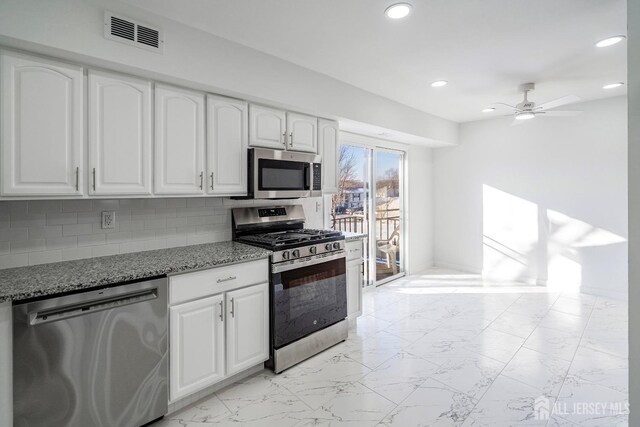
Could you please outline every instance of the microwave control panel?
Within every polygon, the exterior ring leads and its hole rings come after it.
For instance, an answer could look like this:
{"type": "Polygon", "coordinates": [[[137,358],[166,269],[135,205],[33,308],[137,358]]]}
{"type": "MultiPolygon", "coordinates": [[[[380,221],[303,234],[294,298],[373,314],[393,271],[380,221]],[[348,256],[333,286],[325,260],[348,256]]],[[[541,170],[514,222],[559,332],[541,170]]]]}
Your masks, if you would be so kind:
{"type": "Polygon", "coordinates": [[[322,183],[321,174],[321,164],[319,163],[313,163],[313,181],[312,179],[313,185],[312,190],[321,190],[322,183]]]}

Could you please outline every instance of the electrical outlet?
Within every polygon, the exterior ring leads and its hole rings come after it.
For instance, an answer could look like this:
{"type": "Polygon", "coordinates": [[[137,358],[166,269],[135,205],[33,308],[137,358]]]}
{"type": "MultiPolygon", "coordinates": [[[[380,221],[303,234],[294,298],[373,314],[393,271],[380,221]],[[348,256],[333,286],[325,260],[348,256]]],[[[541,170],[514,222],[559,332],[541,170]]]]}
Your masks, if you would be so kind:
{"type": "Polygon", "coordinates": [[[321,203],[320,201],[316,201],[316,212],[320,212],[321,210],[321,203]]]}
{"type": "Polygon", "coordinates": [[[102,214],[102,223],[101,228],[104,229],[114,229],[115,227],[115,211],[103,211],[102,214]]]}

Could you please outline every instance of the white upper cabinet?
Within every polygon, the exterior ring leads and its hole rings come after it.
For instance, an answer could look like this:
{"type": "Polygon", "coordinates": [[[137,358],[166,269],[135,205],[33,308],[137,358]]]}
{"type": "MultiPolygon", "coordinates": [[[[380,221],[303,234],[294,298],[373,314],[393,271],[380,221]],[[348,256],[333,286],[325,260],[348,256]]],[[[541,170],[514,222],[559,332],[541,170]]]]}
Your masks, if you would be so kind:
{"type": "Polygon", "coordinates": [[[296,113],[287,113],[287,129],[288,143],[287,150],[301,151],[313,153],[317,153],[317,139],[318,135],[317,128],[318,123],[316,117],[304,115],[296,113]]]}
{"type": "Polygon", "coordinates": [[[204,167],[205,151],[205,96],[200,93],[162,85],[155,85],[155,171],[154,190],[156,194],[203,194],[205,184],[204,167]]]}
{"type": "Polygon", "coordinates": [[[151,83],[142,79],[90,70],[88,79],[89,89],[89,143],[90,195],[147,195],[151,193],[151,83]]]}
{"type": "Polygon", "coordinates": [[[318,119],[318,130],[319,152],[322,158],[322,189],[323,193],[334,193],[338,192],[338,185],[339,139],[339,128],[337,122],[324,119],[318,119]]]}
{"type": "Polygon", "coordinates": [[[263,362],[269,358],[269,303],[268,282],[233,291],[226,293],[227,319],[227,376],[263,362]]]}
{"type": "Polygon", "coordinates": [[[286,113],[283,111],[263,106],[249,105],[249,120],[250,124],[249,135],[249,145],[252,147],[259,147],[281,149],[286,149],[286,113]]]}
{"type": "Polygon", "coordinates": [[[2,181],[1,194],[7,196],[24,196],[35,195],[58,196],[82,195],[84,190],[82,176],[84,172],[83,163],[83,72],[81,67],[2,51],[0,55],[1,69],[1,131],[2,181]]]}
{"type": "Polygon", "coordinates": [[[218,96],[207,95],[207,193],[213,195],[245,195],[247,191],[247,156],[248,134],[248,106],[246,102],[218,96]]]}

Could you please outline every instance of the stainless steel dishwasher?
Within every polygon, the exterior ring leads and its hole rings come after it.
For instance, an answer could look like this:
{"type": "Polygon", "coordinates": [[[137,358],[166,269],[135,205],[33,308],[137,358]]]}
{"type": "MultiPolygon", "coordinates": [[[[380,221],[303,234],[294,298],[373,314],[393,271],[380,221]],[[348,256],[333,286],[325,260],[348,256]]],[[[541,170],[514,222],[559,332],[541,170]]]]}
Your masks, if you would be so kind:
{"type": "Polygon", "coordinates": [[[14,426],[135,427],[148,423],[166,414],[168,405],[167,300],[167,278],[161,278],[19,304],[13,307],[14,426]]]}

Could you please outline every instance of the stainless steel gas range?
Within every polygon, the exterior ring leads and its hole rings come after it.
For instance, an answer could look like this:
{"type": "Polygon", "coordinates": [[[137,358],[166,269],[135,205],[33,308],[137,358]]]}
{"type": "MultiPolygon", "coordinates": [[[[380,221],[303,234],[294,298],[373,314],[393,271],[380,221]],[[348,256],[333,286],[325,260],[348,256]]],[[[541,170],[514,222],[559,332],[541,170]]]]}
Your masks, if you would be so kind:
{"type": "Polygon", "coordinates": [[[271,355],[266,365],[278,373],[346,339],[347,333],[346,257],[344,247],[344,236],[338,231],[304,229],[305,216],[301,204],[292,206],[233,208],[233,239],[239,242],[273,250],[270,266],[270,329],[271,355]]]}

